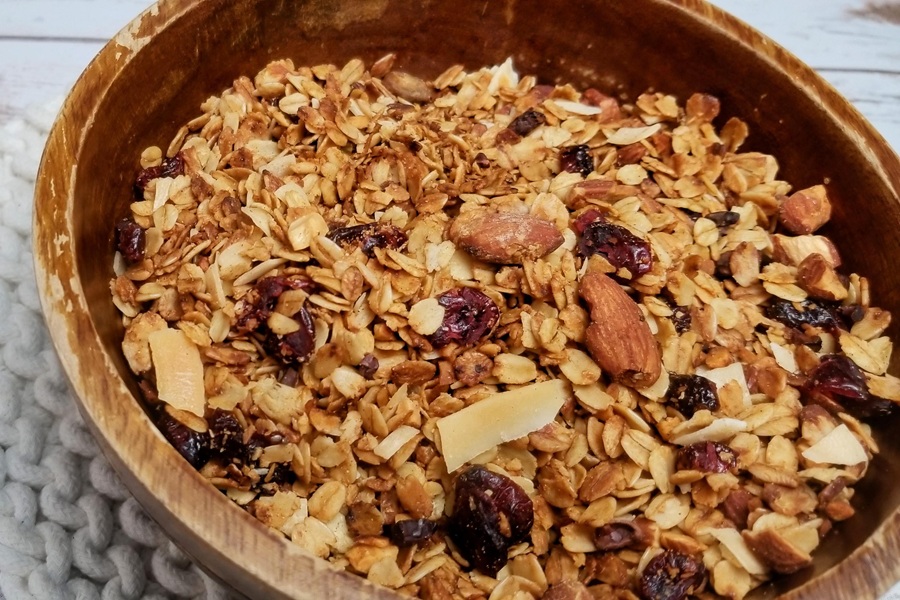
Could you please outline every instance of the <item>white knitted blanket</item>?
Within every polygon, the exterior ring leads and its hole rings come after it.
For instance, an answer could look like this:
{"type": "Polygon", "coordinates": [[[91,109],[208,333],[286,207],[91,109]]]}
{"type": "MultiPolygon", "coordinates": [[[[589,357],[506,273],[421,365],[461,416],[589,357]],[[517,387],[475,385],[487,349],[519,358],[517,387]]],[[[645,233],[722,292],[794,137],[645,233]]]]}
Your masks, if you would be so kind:
{"type": "Polygon", "coordinates": [[[0,600],[116,600],[192,598],[211,600],[228,600],[228,593],[198,569],[168,539],[121,484],[83,424],[53,350],[42,318],[32,269],[31,226],[33,185],[44,141],[58,107],[59,101],[29,112],[25,119],[0,125],[0,343],[0,600]]]}
{"type": "MultiPolygon", "coordinates": [[[[230,595],[201,571],[171,543],[119,481],[84,426],[50,342],[42,318],[33,273],[31,249],[31,218],[34,180],[46,136],[60,102],[54,102],[29,112],[25,118],[0,126],[0,342],[0,600],[158,600],[180,598],[229,600],[230,595]]],[[[900,600],[900,585],[894,587],[882,600],[900,600]]]]}

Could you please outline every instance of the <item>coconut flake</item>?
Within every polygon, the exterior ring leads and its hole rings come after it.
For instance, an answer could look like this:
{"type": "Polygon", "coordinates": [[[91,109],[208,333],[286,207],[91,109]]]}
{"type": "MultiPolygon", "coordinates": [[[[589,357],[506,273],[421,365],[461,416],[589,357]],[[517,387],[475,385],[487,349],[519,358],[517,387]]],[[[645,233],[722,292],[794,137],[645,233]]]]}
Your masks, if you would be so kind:
{"type": "Polygon", "coordinates": [[[749,389],[743,369],[740,363],[735,362],[728,366],[714,369],[710,369],[701,366],[697,368],[696,374],[701,376],[715,383],[718,391],[728,383],[732,381],[736,382],[741,389],[744,406],[748,408],[752,405],[749,389]]]}
{"type": "Polygon", "coordinates": [[[501,89],[512,89],[519,85],[519,76],[513,65],[512,57],[508,57],[502,64],[492,67],[490,70],[492,78],[488,85],[487,90],[488,94],[494,95],[501,89]]]}
{"type": "Polygon", "coordinates": [[[440,434],[441,446],[447,470],[451,473],[476,456],[502,443],[520,438],[542,428],[553,420],[569,396],[566,384],[563,380],[550,380],[490,396],[438,421],[437,427],[440,434]]]}
{"type": "Polygon", "coordinates": [[[813,462],[818,463],[846,465],[854,465],[868,461],[868,456],[862,445],[845,424],[841,424],[823,437],[815,444],[801,453],[804,458],[813,462]]]}
{"type": "Polygon", "coordinates": [[[202,417],[205,409],[205,393],[203,367],[199,350],[181,330],[173,329],[161,329],[151,333],[148,338],[153,365],[155,369],[159,399],[177,409],[186,411],[202,417]]]}
{"type": "Polygon", "coordinates": [[[417,435],[419,431],[415,428],[408,425],[401,425],[382,440],[373,450],[374,454],[386,460],[388,460],[407,443],[417,435]]]}
{"type": "Polygon", "coordinates": [[[708,530],[708,533],[722,544],[744,570],[753,575],[764,576],[768,571],[766,565],[760,561],[748,546],[740,533],[736,529],[726,528],[708,530]]]}
{"type": "Polygon", "coordinates": [[[776,343],[770,343],[770,347],[773,356],[777,364],[788,372],[791,373],[796,373],[798,370],[798,366],[793,352],[787,348],[776,343]]]}

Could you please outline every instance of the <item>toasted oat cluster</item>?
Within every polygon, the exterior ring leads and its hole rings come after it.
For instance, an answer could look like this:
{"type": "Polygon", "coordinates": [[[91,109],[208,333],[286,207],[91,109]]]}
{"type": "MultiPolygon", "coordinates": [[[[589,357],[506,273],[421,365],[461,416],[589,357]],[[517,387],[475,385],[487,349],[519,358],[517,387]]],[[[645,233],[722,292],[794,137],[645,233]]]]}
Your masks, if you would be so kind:
{"type": "Polygon", "coordinates": [[[853,489],[878,449],[862,419],[886,413],[900,398],[900,380],[886,373],[890,358],[889,313],[871,305],[866,278],[841,272],[837,247],[817,231],[831,216],[827,185],[794,191],[778,177],[775,157],[740,150],[749,130],[738,118],[713,126],[720,108],[717,98],[699,92],[681,104],[672,96],[648,92],[629,104],[591,89],[542,85],[516,74],[510,62],[470,73],[453,66],[430,83],[392,69],[393,55],[366,67],[361,61],[299,69],[289,60],[278,61],[209,100],[167,147],[143,150],[129,216],[115,225],[117,258],[111,292],[125,324],[123,351],[163,435],[215,486],[262,521],[311,553],[383,586],[420,598],[611,599],[741,598],[776,575],[804,569],[834,522],[851,518],[853,489]]]}

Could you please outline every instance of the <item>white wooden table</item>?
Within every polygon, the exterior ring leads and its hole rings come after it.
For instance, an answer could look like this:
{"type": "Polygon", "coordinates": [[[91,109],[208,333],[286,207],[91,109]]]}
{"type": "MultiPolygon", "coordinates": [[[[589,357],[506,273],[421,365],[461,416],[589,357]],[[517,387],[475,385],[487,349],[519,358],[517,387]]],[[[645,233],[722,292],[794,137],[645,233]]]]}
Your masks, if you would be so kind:
{"type": "MultiPolygon", "coordinates": [[[[716,4],[761,30],[816,69],[854,104],[892,144],[895,149],[900,149],[900,0],[713,0],[716,4]]],[[[108,39],[149,4],[149,0],[0,0],[0,123],[22,113],[28,107],[55,97],[62,97],[89,61],[108,39]]]]}
{"type": "MultiPolygon", "coordinates": [[[[900,151],[900,0],[713,0],[717,4],[765,33],[817,70],[853,103],[896,149],[900,151]]],[[[29,107],[62,98],[91,59],[115,33],[149,4],[149,0],[0,0],[0,124],[25,114],[29,107]]],[[[900,598],[900,585],[888,597],[900,598]]]]}

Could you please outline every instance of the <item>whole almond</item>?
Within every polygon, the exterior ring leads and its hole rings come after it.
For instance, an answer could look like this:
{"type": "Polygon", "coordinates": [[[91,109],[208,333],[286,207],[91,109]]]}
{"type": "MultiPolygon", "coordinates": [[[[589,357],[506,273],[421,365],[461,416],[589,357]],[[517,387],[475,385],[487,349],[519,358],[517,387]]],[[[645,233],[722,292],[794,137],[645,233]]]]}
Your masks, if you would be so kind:
{"type": "Polygon", "coordinates": [[[783,201],[779,209],[779,219],[786,229],[793,233],[800,235],[810,234],[822,226],[831,218],[831,205],[826,192],[826,188],[821,184],[796,192],[783,201]]]}
{"type": "Polygon", "coordinates": [[[531,215],[519,213],[497,213],[484,210],[474,210],[461,213],[454,221],[450,229],[449,236],[452,241],[475,258],[488,262],[502,264],[521,264],[525,261],[540,258],[552,252],[562,244],[564,240],[562,235],[553,223],[531,215]]]}
{"type": "Polygon", "coordinates": [[[614,280],[598,270],[589,270],[582,278],[578,291],[590,307],[591,322],[586,332],[586,344],[591,354],[603,370],[609,373],[613,379],[637,386],[648,386],[659,378],[661,370],[659,349],[640,308],[614,280]]]}
{"type": "Polygon", "coordinates": [[[837,272],[821,254],[811,254],[802,260],[797,269],[797,281],[800,287],[813,297],[833,301],[840,301],[847,297],[848,291],[837,272]]]}

